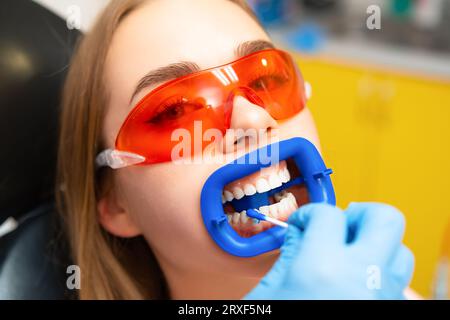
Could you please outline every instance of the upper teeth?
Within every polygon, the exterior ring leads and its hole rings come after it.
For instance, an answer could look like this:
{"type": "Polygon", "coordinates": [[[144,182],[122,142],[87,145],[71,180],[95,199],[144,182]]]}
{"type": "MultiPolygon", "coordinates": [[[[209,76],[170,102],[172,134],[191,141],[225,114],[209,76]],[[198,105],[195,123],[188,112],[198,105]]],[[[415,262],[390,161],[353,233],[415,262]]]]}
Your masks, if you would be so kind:
{"type": "Polygon", "coordinates": [[[249,183],[244,186],[244,191],[245,195],[249,196],[254,195],[257,191],[256,187],[252,184],[249,183]]]}
{"type": "Polygon", "coordinates": [[[232,195],[234,194],[229,191],[225,190],[223,194],[222,201],[223,202],[225,202],[224,199],[227,201],[229,201],[233,200],[234,196],[232,195]]]}
{"type": "Polygon", "coordinates": [[[236,186],[231,190],[224,190],[222,197],[222,203],[236,199],[238,200],[244,197],[244,195],[249,196],[253,195],[256,193],[263,193],[268,191],[279,187],[290,180],[290,176],[289,172],[287,168],[282,168],[277,173],[273,172],[268,178],[260,177],[256,180],[255,184],[249,182],[245,184],[242,189],[240,186],[236,186]]]}

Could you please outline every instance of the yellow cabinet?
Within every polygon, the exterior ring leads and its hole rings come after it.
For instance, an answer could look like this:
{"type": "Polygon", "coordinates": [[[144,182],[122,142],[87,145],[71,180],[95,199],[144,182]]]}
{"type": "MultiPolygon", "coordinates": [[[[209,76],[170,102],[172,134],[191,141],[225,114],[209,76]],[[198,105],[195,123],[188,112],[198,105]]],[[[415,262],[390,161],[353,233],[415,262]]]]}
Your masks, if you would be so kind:
{"type": "Polygon", "coordinates": [[[450,82],[435,80],[378,69],[315,58],[298,57],[299,64],[305,78],[313,86],[313,94],[309,106],[314,115],[320,135],[325,161],[334,170],[333,181],[339,206],[344,207],[351,201],[377,201],[389,203],[397,207],[405,214],[407,223],[405,242],[414,252],[416,259],[416,267],[412,287],[427,298],[431,296],[432,282],[440,252],[444,231],[450,217],[450,113],[450,82]]]}

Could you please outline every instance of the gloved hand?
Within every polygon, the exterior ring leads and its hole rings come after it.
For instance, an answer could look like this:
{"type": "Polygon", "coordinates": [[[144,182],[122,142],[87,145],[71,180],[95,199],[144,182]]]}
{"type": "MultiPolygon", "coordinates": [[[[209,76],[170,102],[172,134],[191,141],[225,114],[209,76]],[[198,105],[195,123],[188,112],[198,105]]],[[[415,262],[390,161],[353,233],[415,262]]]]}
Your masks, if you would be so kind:
{"type": "Polygon", "coordinates": [[[391,206],[374,203],[352,203],[345,211],[326,204],[308,204],[293,213],[288,220],[289,225],[284,243],[281,248],[280,256],[272,268],[252,291],[246,295],[243,299],[404,299],[403,292],[409,283],[413,271],[414,259],[412,254],[401,242],[404,230],[404,219],[402,214],[391,206]]]}

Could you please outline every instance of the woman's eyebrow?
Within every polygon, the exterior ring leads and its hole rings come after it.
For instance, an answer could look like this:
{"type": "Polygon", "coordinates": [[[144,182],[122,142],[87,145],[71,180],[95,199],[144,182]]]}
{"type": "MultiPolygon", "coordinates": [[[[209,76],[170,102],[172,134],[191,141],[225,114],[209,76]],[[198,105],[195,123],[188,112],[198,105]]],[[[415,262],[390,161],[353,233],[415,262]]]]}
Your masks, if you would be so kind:
{"type": "Polygon", "coordinates": [[[247,41],[239,44],[236,49],[235,51],[235,55],[239,58],[259,51],[269,49],[273,49],[275,48],[274,44],[268,41],[264,40],[256,40],[252,41],[247,41]]]}
{"type": "MultiPolygon", "coordinates": [[[[142,90],[147,87],[174,79],[200,71],[201,69],[196,63],[187,61],[182,61],[158,68],[147,73],[144,77],[140,79],[130,100],[130,103],[136,95],[142,90]]],[[[239,44],[235,50],[235,55],[239,58],[261,50],[270,49],[274,48],[274,46],[271,42],[264,40],[256,40],[252,41],[247,41],[239,44]]]]}
{"type": "Polygon", "coordinates": [[[195,72],[200,71],[200,67],[196,63],[184,61],[167,65],[156,69],[149,72],[140,80],[130,100],[131,102],[135,96],[142,90],[147,87],[173,79],[187,75],[195,72]]]}

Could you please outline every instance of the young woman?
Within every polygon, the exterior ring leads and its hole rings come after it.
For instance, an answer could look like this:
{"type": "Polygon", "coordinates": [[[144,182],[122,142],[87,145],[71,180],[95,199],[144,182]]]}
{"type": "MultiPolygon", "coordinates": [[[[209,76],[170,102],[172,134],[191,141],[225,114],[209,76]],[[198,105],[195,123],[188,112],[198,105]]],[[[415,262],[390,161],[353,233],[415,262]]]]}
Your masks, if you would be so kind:
{"type": "MultiPolygon", "coordinates": [[[[233,256],[219,249],[208,234],[201,219],[199,198],[204,183],[208,176],[226,163],[205,163],[201,165],[177,165],[170,161],[159,161],[146,165],[127,166],[118,170],[96,167],[95,160],[98,154],[105,149],[114,149],[116,138],[126,118],[139,102],[161,85],[179,78],[273,49],[273,43],[243,0],[226,0],[164,1],[160,0],[120,0],[111,2],[101,15],[93,28],[82,40],[71,65],[64,91],[59,152],[58,197],[61,212],[65,219],[75,263],[80,266],[82,279],[79,296],[83,299],[198,298],[240,299],[251,290],[276,261],[280,252],[276,251],[245,259],[233,256]]],[[[319,148],[316,129],[310,111],[304,106],[295,107],[286,117],[279,117],[258,105],[258,101],[245,92],[234,96],[229,124],[230,129],[258,129],[278,140],[299,136],[307,138],[319,148]]],[[[275,174],[281,179],[288,179],[283,163],[237,182],[224,191],[224,201],[262,189],[260,179],[266,179],[275,174]]],[[[173,118],[197,106],[181,101],[173,101],[149,120],[151,124],[173,118]]],[[[214,151],[236,155],[241,152],[235,143],[243,137],[229,136],[214,151]]],[[[245,216],[230,215],[230,222],[238,233],[250,223],[251,233],[259,232],[245,216]]],[[[294,200],[282,214],[286,218],[295,210],[297,205],[294,200]]],[[[260,85],[256,74],[253,85],[260,85]]],[[[156,147],[160,141],[154,140],[156,147]]]]}

